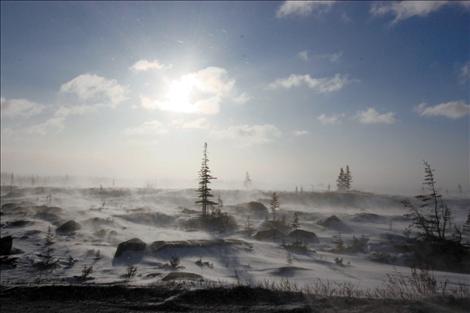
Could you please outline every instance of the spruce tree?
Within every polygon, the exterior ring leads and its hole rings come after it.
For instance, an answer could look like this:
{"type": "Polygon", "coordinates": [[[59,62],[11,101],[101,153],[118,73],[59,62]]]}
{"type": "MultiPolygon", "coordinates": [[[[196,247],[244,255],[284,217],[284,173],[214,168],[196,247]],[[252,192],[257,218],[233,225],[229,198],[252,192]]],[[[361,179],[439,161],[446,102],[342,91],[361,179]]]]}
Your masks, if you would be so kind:
{"type": "Polygon", "coordinates": [[[340,172],[338,177],[337,180],[337,190],[339,191],[343,191],[345,187],[344,185],[344,181],[345,175],[343,168],[340,168],[340,172]]]}
{"type": "Polygon", "coordinates": [[[346,171],[344,177],[344,186],[346,190],[350,190],[351,188],[352,180],[352,176],[350,170],[349,165],[346,165],[346,171]]]}
{"type": "Polygon", "coordinates": [[[202,162],[201,167],[199,174],[199,187],[197,191],[199,200],[195,203],[201,205],[202,213],[203,217],[207,216],[208,211],[208,207],[210,207],[217,204],[217,202],[212,201],[213,196],[209,187],[210,181],[217,178],[210,175],[210,170],[208,165],[207,148],[207,143],[204,143],[204,149],[202,162]]]}

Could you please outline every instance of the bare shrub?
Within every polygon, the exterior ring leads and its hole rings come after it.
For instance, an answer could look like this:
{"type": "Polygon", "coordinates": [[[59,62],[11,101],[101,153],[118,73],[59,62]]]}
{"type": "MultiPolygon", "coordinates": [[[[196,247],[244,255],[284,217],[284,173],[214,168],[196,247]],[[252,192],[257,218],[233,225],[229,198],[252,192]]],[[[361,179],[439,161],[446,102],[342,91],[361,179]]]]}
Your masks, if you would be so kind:
{"type": "Polygon", "coordinates": [[[80,280],[83,281],[89,280],[93,278],[90,276],[93,272],[93,266],[89,265],[91,266],[84,265],[81,272],[80,280]]]}
{"type": "Polygon", "coordinates": [[[206,261],[204,261],[200,258],[194,263],[201,268],[208,267],[206,268],[211,268],[212,270],[213,266],[213,263],[206,261]]]}
{"type": "Polygon", "coordinates": [[[129,265],[126,270],[126,273],[122,276],[127,280],[129,280],[136,276],[137,271],[137,267],[133,265],[129,265]]]}
{"type": "Polygon", "coordinates": [[[175,256],[172,256],[169,261],[169,264],[172,269],[178,269],[180,264],[180,258],[175,256]]]}
{"type": "Polygon", "coordinates": [[[426,269],[421,269],[411,268],[411,275],[406,275],[398,273],[387,274],[384,288],[389,297],[411,300],[428,297],[437,296],[444,296],[449,293],[448,286],[448,280],[438,281],[432,272],[426,269]]]}
{"type": "Polygon", "coordinates": [[[284,249],[285,249],[290,252],[299,253],[307,253],[309,250],[307,245],[303,242],[299,240],[297,240],[292,243],[286,243],[282,245],[284,249]]]}

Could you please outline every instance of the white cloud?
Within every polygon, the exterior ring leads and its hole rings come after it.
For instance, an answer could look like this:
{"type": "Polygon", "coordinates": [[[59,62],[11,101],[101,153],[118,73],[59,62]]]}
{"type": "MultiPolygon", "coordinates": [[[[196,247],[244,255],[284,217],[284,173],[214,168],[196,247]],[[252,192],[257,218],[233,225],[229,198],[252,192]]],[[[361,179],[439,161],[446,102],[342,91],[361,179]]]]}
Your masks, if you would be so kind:
{"type": "Polygon", "coordinates": [[[369,108],[365,111],[361,111],[357,113],[356,117],[359,122],[363,124],[393,124],[396,122],[395,113],[391,112],[385,113],[380,113],[373,108],[369,108]]]}
{"type": "MultiPolygon", "coordinates": [[[[164,96],[153,99],[148,97],[141,96],[141,106],[147,110],[159,109],[164,111],[168,111],[184,113],[216,114],[219,112],[221,103],[225,99],[230,98],[236,80],[229,77],[225,69],[217,67],[208,67],[198,71],[183,75],[178,79],[170,81],[164,96]]],[[[240,100],[246,100],[246,95],[240,100]]]]}
{"type": "Polygon", "coordinates": [[[44,105],[33,102],[26,99],[8,99],[1,97],[0,100],[1,116],[9,118],[22,117],[30,117],[38,114],[43,111],[44,105]]]}
{"type": "Polygon", "coordinates": [[[317,57],[315,58],[325,59],[332,63],[337,63],[341,58],[344,52],[340,51],[332,53],[322,54],[312,54],[307,50],[302,50],[304,51],[300,51],[297,55],[300,59],[306,62],[307,62],[312,58],[317,57]]]}
{"type": "Polygon", "coordinates": [[[341,51],[330,54],[326,54],[322,56],[327,59],[332,63],[337,63],[341,58],[343,54],[343,52],[341,51]]]}
{"type": "Polygon", "coordinates": [[[252,99],[251,98],[251,97],[245,93],[244,92],[239,95],[233,98],[233,101],[236,103],[240,104],[244,104],[252,99]]]}
{"type": "Polygon", "coordinates": [[[55,112],[52,117],[41,123],[27,127],[24,131],[28,134],[32,134],[45,135],[51,132],[61,132],[65,127],[65,122],[68,117],[76,115],[81,115],[96,111],[96,107],[89,105],[61,105],[55,112]]]}
{"type": "Polygon", "coordinates": [[[467,104],[462,100],[459,101],[452,101],[444,103],[439,104],[434,106],[428,106],[424,103],[421,103],[416,109],[419,115],[428,117],[433,116],[442,116],[453,119],[463,118],[466,115],[470,115],[470,104],[467,104]]]}
{"type": "Polygon", "coordinates": [[[290,16],[290,15],[295,16],[307,16],[311,14],[316,11],[317,12],[324,12],[330,9],[330,8],[334,3],[336,1],[284,1],[277,11],[275,15],[279,18],[290,16]]]}
{"type": "Polygon", "coordinates": [[[297,130],[293,131],[293,134],[296,136],[303,136],[308,134],[310,133],[306,130],[297,130]]]}
{"type": "Polygon", "coordinates": [[[63,84],[59,90],[63,93],[69,93],[74,94],[81,100],[98,104],[108,105],[114,107],[120,103],[128,99],[128,91],[127,87],[118,84],[116,80],[104,78],[104,77],[93,74],[82,74],[63,84]]]}
{"type": "Polygon", "coordinates": [[[462,82],[465,82],[470,80],[470,61],[469,61],[465,63],[460,70],[460,78],[462,82]]]}
{"type": "Polygon", "coordinates": [[[210,128],[210,124],[208,120],[204,118],[199,118],[193,120],[187,121],[183,119],[173,120],[171,123],[171,125],[178,128],[187,129],[208,129],[210,128]]]}
{"type": "Polygon", "coordinates": [[[37,124],[29,127],[25,129],[26,134],[45,135],[51,132],[61,132],[64,128],[65,117],[57,116],[58,117],[55,116],[51,118],[42,123],[37,124]]]}
{"type": "Polygon", "coordinates": [[[373,16],[393,15],[394,17],[393,24],[403,20],[413,17],[417,16],[422,17],[426,16],[438,10],[444,6],[453,4],[456,5],[460,5],[466,7],[470,7],[469,2],[461,1],[392,1],[375,2],[371,5],[370,12],[373,16]]]}
{"type": "Polygon", "coordinates": [[[300,51],[297,55],[300,59],[306,62],[310,61],[309,60],[309,52],[306,50],[302,50],[304,51],[300,51]]]}
{"type": "Polygon", "coordinates": [[[274,89],[280,88],[284,88],[288,89],[293,87],[306,86],[309,88],[321,93],[327,93],[337,91],[341,89],[352,81],[346,76],[348,75],[336,74],[332,77],[322,78],[316,78],[312,77],[308,74],[302,75],[296,74],[292,74],[286,78],[278,79],[270,84],[269,83],[269,88],[274,89]]]}
{"type": "Polygon", "coordinates": [[[340,115],[336,114],[330,115],[322,114],[317,117],[318,122],[319,120],[321,124],[326,125],[330,125],[339,124],[344,116],[343,114],[340,115]]]}
{"type": "Polygon", "coordinates": [[[225,129],[215,129],[211,131],[211,135],[216,138],[226,140],[233,140],[235,141],[243,146],[248,146],[258,144],[262,144],[271,142],[281,137],[282,133],[276,126],[269,124],[262,125],[242,125],[232,126],[225,129]]]}
{"type": "Polygon", "coordinates": [[[130,136],[151,137],[168,133],[168,130],[166,126],[159,121],[157,120],[151,120],[153,121],[148,121],[138,126],[125,129],[124,132],[125,135],[130,136]]]}
{"type": "Polygon", "coordinates": [[[145,59],[141,59],[132,65],[130,68],[132,71],[137,72],[153,70],[160,70],[173,68],[171,64],[166,65],[161,63],[157,60],[152,60],[150,61],[145,59]]]}
{"type": "Polygon", "coordinates": [[[74,115],[82,115],[96,111],[96,107],[91,105],[61,105],[54,114],[55,117],[66,117],[74,115]]]}

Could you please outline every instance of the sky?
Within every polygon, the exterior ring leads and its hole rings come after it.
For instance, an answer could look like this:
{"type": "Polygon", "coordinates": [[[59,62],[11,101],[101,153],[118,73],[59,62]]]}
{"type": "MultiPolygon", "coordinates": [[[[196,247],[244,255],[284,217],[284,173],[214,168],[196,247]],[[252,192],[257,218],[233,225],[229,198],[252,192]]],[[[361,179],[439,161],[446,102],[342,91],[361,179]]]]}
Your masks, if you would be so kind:
{"type": "Polygon", "coordinates": [[[192,187],[196,182],[204,142],[208,143],[209,163],[215,177],[214,188],[240,188],[248,171],[256,188],[325,190],[329,183],[333,189],[340,167],[351,166],[354,189],[387,193],[414,193],[420,190],[424,171],[422,161],[430,161],[442,189],[456,190],[458,184],[470,190],[470,127],[470,2],[457,1],[407,2],[306,1],[301,2],[7,2],[1,1],[1,171],[21,174],[99,176],[153,181],[160,187],[192,187]]]}

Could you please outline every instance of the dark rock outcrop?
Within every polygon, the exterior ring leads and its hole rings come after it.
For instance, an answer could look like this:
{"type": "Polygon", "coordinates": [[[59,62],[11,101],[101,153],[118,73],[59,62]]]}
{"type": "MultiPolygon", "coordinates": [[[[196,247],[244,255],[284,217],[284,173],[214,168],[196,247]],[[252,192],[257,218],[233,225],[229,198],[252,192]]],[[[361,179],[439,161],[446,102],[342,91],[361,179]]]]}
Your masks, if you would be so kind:
{"type": "Polygon", "coordinates": [[[13,240],[12,236],[6,236],[1,238],[0,239],[0,255],[9,255],[11,252],[12,248],[12,244],[13,240]]]}
{"type": "Polygon", "coordinates": [[[118,246],[113,259],[113,265],[130,264],[134,264],[138,263],[144,258],[145,252],[147,248],[147,244],[138,238],[134,238],[124,242],[121,242],[118,246]]]}
{"type": "Polygon", "coordinates": [[[263,203],[255,201],[251,201],[243,205],[247,210],[249,214],[257,218],[262,219],[266,217],[269,213],[268,209],[263,203]]]}
{"type": "Polygon", "coordinates": [[[318,224],[328,229],[343,232],[351,232],[351,228],[335,215],[331,216],[318,222],[318,224]]]}
{"type": "Polygon", "coordinates": [[[251,249],[251,245],[250,245],[244,241],[235,239],[213,239],[211,240],[197,240],[175,241],[156,241],[149,245],[149,252],[159,257],[167,258],[176,255],[180,256],[183,255],[195,255],[199,256],[205,254],[221,253],[224,249],[236,246],[247,249],[251,249]]]}
{"type": "Polygon", "coordinates": [[[371,213],[360,213],[356,214],[350,219],[355,222],[366,223],[382,223],[386,222],[387,218],[383,216],[377,214],[371,213]]]}
{"type": "Polygon", "coordinates": [[[24,220],[16,220],[12,221],[6,222],[5,227],[10,228],[19,228],[32,225],[34,224],[34,221],[24,220]]]}
{"type": "Polygon", "coordinates": [[[308,244],[317,243],[320,241],[314,232],[312,232],[300,229],[297,229],[292,231],[288,234],[288,239],[291,241],[299,241],[308,244]]]}
{"type": "Polygon", "coordinates": [[[253,237],[257,240],[264,241],[281,241],[286,239],[286,237],[284,233],[278,230],[273,228],[274,229],[261,230],[255,233],[253,237]]]}
{"type": "Polygon", "coordinates": [[[201,275],[189,272],[171,272],[161,279],[163,280],[161,281],[173,281],[180,280],[199,281],[203,281],[204,279],[201,275]]]}
{"type": "Polygon", "coordinates": [[[60,226],[56,229],[56,233],[65,235],[74,234],[77,230],[81,229],[81,225],[78,223],[72,220],[69,220],[60,226]]]}

